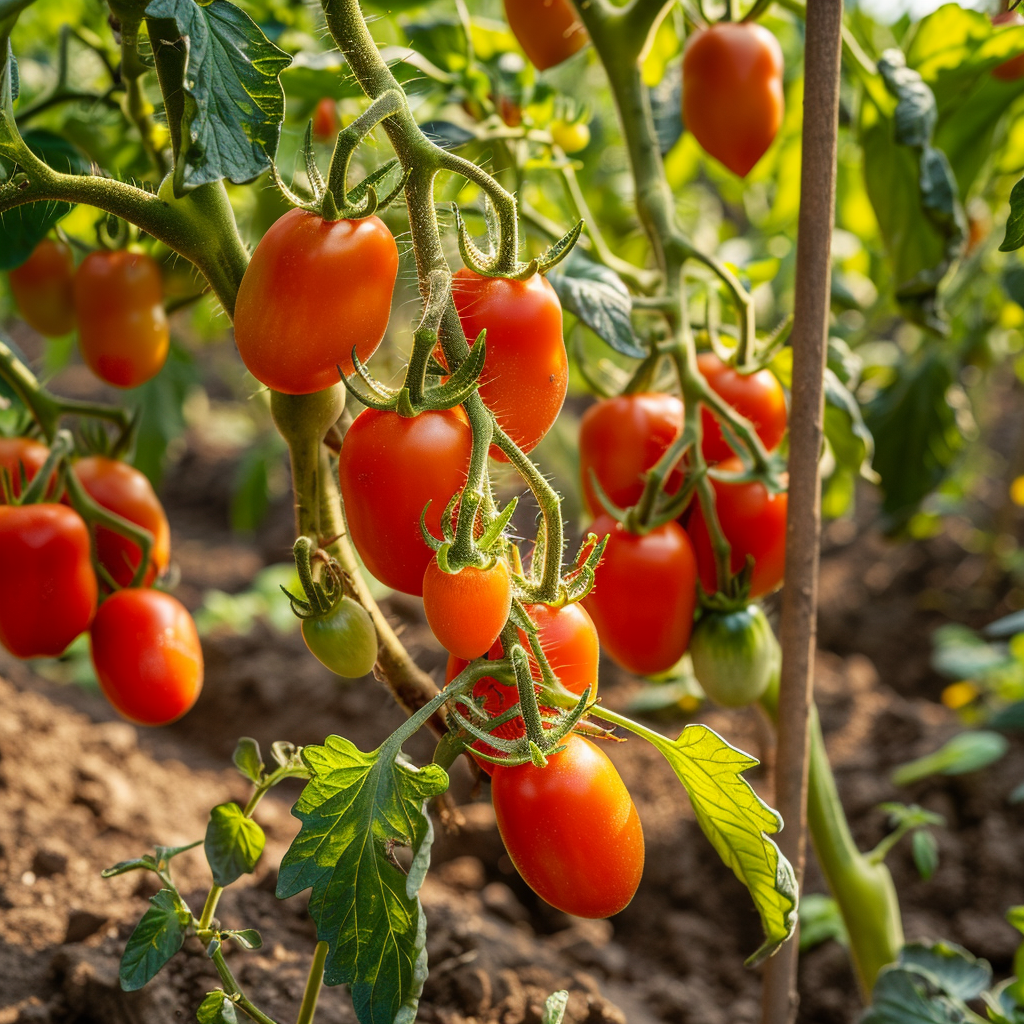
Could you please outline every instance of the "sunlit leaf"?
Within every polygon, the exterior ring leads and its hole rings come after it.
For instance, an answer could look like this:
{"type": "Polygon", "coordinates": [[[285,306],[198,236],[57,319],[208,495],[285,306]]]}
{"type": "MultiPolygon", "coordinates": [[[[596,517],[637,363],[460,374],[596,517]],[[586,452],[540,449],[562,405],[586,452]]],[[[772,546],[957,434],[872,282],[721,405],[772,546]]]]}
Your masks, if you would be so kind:
{"type": "Polygon", "coordinates": [[[243,875],[253,871],[263,851],[266,840],[263,830],[254,820],[246,817],[237,803],[227,803],[216,806],[211,810],[204,843],[204,849],[216,885],[226,887],[243,875]]]}
{"type": "Polygon", "coordinates": [[[121,988],[127,992],[139,990],[152,979],[183,945],[188,921],[188,916],[177,895],[171,889],[163,889],[150,898],[150,906],[129,938],[120,965],[119,977],[121,988]]]}
{"type": "Polygon", "coordinates": [[[234,1005],[223,991],[218,990],[207,994],[197,1010],[197,1019],[200,1024],[238,1024],[239,1018],[234,1005]]]}

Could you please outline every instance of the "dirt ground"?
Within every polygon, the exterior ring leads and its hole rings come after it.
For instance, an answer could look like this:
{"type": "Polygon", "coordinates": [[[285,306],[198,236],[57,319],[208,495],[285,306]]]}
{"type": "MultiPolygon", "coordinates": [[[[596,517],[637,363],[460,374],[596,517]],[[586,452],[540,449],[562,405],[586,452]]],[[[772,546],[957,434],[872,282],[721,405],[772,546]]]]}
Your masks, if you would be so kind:
{"type": "MultiPolygon", "coordinates": [[[[130,874],[103,881],[99,870],[158,844],[186,843],[203,836],[209,808],[230,798],[245,802],[246,783],[229,765],[238,735],[307,744],[336,732],[371,750],[401,719],[383,687],[371,679],[344,686],[307,654],[299,638],[259,627],[249,635],[206,638],[206,686],[197,707],[175,727],[145,731],[116,719],[96,692],[47,681],[8,658],[0,666],[0,1024],[166,1024],[189,1019],[218,977],[195,940],[144,991],[126,996],[116,984],[122,946],[155,889],[149,875],[130,874]]],[[[500,845],[485,786],[476,794],[468,768],[455,769],[453,790],[467,821],[458,835],[438,829],[431,871],[421,894],[427,915],[430,971],[418,1020],[444,1023],[537,1024],[544,998],[557,987],[571,990],[567,1020],[592,1024],[744,1024],[758,1020],[759,974],[741,965],[760,942],[760,925],[745,892],[702,837],[673,774],[653,749],[634,740],[610,751],[637,803],[648,843],[645,875],[634,902],[609,923],[574,920],[545,906],[521,883],[500,845]]],[[[906,841],[889,858],[901,894],[907,938],[951,938],[990,960],[998,976],[1007,974],[1019,935],[1002,920],[1007,907],[1024,901],[1024,806],[1006,798],[1024,776],[1024,744],[1015,739],[1009,756],[987,771],[897,789],[888,781],[891,767],[935,748],[958,728],[951,714],[934,702],[943,682],[929,669],[930,631],[954,608],[994,618],[1006,597],[974,557],[947,536],[898,547],[877,538],[868,506],[859,525],[834,523],[825,541],[817,691],[830,752],[856,837],[866,849],[886,833],[882,801],[915,802],[944,815],[948,825],[937,831],[940,865],[929,883],[918,879],[906,841]]],[[[291,540],[287,503],[275,507],[267,524],[250,543],[226,530],[230,458],[192,439],[165,487],[183,601],[196,608],[206,588],[241,589],[261,565],[284,560],[291,540]]],[[[229,964],[256,1004],[283,1023],[295,1017],[315,936],[301,896],[282,903],[273,896],[277,866],[298,824],[288,811],[300,785],[289,782],[263,802],[257,816],[267,833],[268,847],[253,877],[227,891],[219,916],[230,927],[258,927],[265,944],[259,952],[230,952],[229,964]]],[[[801,1022],[849,1024],[858,1014],[858,998],[844,949],[830,941],[801,958],[801,1022]]],[[[758,713],[705,711],[698,717],[765,762],[750,778],[769,801],[770,735],[758,713]]],[[[401,598],[389,606],[419,662],[439,676],[443,663],[415,601],[401,598]]],[[[209,881],[201,851],[178,857],[174,869],[191,907],[201,905],[209,881]]],[[[355,1020],[346,991],[324,989],[317,1020],[329,1024],[355,1020]]],[[[602,695],[611,708],[625,705],[637,685],[603,664],[602,695]]],[[[407,747],[420,763],[431,756],[428,736],[407,747]]],[[[686,721],[680,715],[653,723],[668,733],[686,721]]],[[[825,888],[812,863],[805,890],[825,888]]]]}

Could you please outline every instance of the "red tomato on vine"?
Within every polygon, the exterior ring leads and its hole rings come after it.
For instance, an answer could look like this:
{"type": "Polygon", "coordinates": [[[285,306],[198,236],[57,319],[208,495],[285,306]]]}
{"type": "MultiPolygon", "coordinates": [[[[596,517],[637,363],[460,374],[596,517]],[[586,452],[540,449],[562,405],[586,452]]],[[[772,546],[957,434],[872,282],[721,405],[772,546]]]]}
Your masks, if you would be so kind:
{"type": "MultiPolygon", "coordinates": [[[[542,275],[536,274],[524,281],[484,277],[464,268],[453,275],[452,294],[466,335],[471,343],[486,329],[486,360],[478,393],[495,415],[497,422],[523,451],[529,452],[551,428],[564,402],[568,380],[568,360],[562,336],[562,309],[553,287],[542,275]]],[[[491,455],[505,462],[505,457],[492,445],[491,455]]]]}
{"type": "Polygon", "coordinates": [[[59,337],[75,329],[75,316],[73,284],[75,272],[74,258],[70,247],[62,241],[45,238],[39,242],[26,262],[9,272],[9,280],[13,297],[20,313],[27,323],[41,334],[50,337],[59,337]]]}
{"type": "MultiPolygon", "coordinates": [[[[10,438],[0,437],[0,471],[7,472],[13,496],[18,497],[22,493],[21,480],[23,471],[27,484],[31,482],[44,464],[49,454],[48,450],[43,444],[28,438],[10,438]]],[[[3,488],[0,488],[0,505],[5,503],[3,488]]]]}
{"type": "Polygon", "coordinates": [[[602,647],[619,665],[638,675],[654,675],[666,671],[678,662],[687,649],[697,600],[697,564],[690,539],[678,523],[670,521],[641,536],[631,533],[607,514],[602,514],[590,529],[599,537],[609,537],[596,573],[594,586],[584,603],[595,624],[602,647]]]}
{"type": "Polygon", "coordinates": [[[21,658],[58,657],[79,634],[89,627],[96,613],[98,588],[91,561],[89,532],[84,521],[74,510],[59,504],[44,503],[24,506],[0,505],[0,642],[15,656],[21,658]]]}
{"type": "Polygon", "coordinates": [[[570,0],[504,0],[504,9],[509,26],[526,55],[538,70],[544,70],[563,62],[587,44],[589,38],[570,0]]]}
{"type": "Polygon", "coordinates": [[[339,121],[336,103],[331,97],[323,97],[318,102],[314,110],[312,120],[312,135],[318,142],[330,142],[334,140],[339,131],[339,121]]]}
{"type": "Polygon", "coordinates": [[[512,599],[512,584],[508,563],[500,558],[487,570],[468,565],[457,573],[445,573],[434,558],[426,567],[422,585],[425,615],[429,626],[441,645],[453,655],[467,661],[485,654],[496,641],[509,616],[512,599]]]}
{"type": "MultiPolygon", "coordinates": [[[[750,597],[755,598],[771,592],[783,582],[785,565],[786,518],[788,502],[787,493],[770,494],[761,482],[733,483],[713,480],[717,514],[724,533],[731,545],[731,572],[736,573],[745,565],[747,554],[754,558],[750,597]]],[[[699,503],[695,501],[687,527],[696,557],[700,582],[706,593],[717,591],[717,573],[708,529],[699,503]]],[[[720,463],[718,469],[737,474],[744,469],[740,458],[732,458],[720,463]]]]}
{"type": "Polygon", "coordinates": [[[148,589],[132,588],[118,591],[105,600],[96,616],[91,632],[92,660],[103,692],[117,711],[135,723],[152,726],[169,724],[182,716],[194,705],[202,688],[204,669],[202,651],[194,622],[185,607],[174,597],[164,592],[148,589]]]}
{"type": "Polygon", "coordinates": [[[565,750],[550,756],[544,769],[529,763],[513,767],[493,766],[491,792],[499,831],[510,858],[525,882],[547,903],[574,916],[602,919],[622,911],[632,898],[643,874],[644,842],[639,816],[627,790],[613,764],[599,747],[574,733],[565,738],[565,750]]]}
{"type": "Polygon", "coordinates": [[[241,358],[253,376],[269,388],[288,394],[305,394],[323,390],[339,382],[339,366],[345,375],[353,374],[352,349],[365,362],[378,347],[388,324],[399,259],[394,237],[378,217],[330,221],[296,207],[272,224],[255,249],[239,287],[234,316],[235,341],[241,358]]]}
{"type": "Polygon", "coordinates": [[[758,23],[720,22],[706,29],[696,31],[687,39],[683,59],[683,118],[685,125],[705,151],[741,177],[746,176],[768,149],[782,123],[784,108],[782,50],[774,35],[758,23]]]}
{"type": "MultiPolygon", "coordinates": [[[[992,76],[1000,81],[1012,82],[1024,77],[1024,54],[1020,54],[994,67],[991,72],[992,76]]],[[[1005,11],[991,17],[993,26],[1011,26],[1024,25],[1024,18],[1017,9],[1012,11],[1005,11]]]]}
{"type": "Polygon", "coordinates": [[[107,383],[120,388],[134,388],[154,377],[164,365],[169,349],[170,336],[168,322],[164,309],[160,268],[152,258],[143,253],[101,250],[90,253],[79,267],[74,280],[74,299],[80,351],[86,363],[95,374],[107,383]]]}
{"type": "Polygon", "coordinates": [[[351,539],[368,570],[380,581],[396,590],[415,595],[422,595],[424,574],[434,554],[421,537],[420,517],[429,501],[425,523],[435,537],[441,536],[441,519],[448,502],[466,483],[473,437],[464,411],[459,407],[450,410],[426,411],[408,419],[395,413],[366,409],[357,417],[346,434],[339,459],[339,474],[346,519],[351,539]]]}

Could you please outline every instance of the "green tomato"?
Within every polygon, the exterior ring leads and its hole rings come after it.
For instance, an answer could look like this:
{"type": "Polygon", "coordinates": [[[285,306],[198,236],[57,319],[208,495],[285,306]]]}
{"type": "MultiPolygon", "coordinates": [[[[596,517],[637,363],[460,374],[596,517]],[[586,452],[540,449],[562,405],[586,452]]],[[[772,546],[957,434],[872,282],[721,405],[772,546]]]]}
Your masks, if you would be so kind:
{"type": "Polygon", "coordinates": [[[725,707],[741,707],[756,701],[766,690],[779,658],[778,642],[761,608],[754,603],[746,608],[726,613],[711,611],[706,613],[695,626],[690,643],[690,652],[695,676],[710,699],[725,707]]]}
{"type": "Polygon", "coordinates": [[[301,624],[302,636],[311,653],[324,665],[339,676],[356,679],[369,673],[376,662],[378,649],[376,631],[368,612],[354,600],[346,596],[328,613],[303,620],[301,624]]]}
{"type": "Polygon", "coordinates": [[[591,137],[589,127],[583,123],[569,123],[562,121],[556,121],[551,124],[550,129],[553,142],[566,153],[574,153],[585,149],[589,143],[591,137]]]}

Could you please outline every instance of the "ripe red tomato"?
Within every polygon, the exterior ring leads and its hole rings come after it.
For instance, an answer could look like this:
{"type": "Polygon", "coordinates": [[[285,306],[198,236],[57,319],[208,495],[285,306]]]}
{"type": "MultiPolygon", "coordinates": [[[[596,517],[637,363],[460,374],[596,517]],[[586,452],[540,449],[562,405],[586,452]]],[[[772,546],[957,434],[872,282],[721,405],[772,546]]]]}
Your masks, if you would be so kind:
{"type": "Polygon", "coordinates": [[[389,587],[413,595],[422,595],[424,574],[434,554],[421,537],[420,518],[427,503],[426,523],[433,536],[441,536],[441,519],[447,504],[466,482],[473,438],[464,411],[459,407],[449,410],[423,412],[409,419],[392,412],[365,409],[355,420],[346,435],[339,460],[339,476],[347,524],[352,541],[370,573],[389,587]]]}
{"type": "Polygon", "coordinates": [[[74,299],[81,353],[89,368],[106,383],[123,388],[135,388],[155,376],[164,365],[169,349],[169,326],[162,302],[162,286],[159,265],[148,255],[134,252],[101,250],[90,253],[79,267],[74,280],[74,299]]]}
{"type": "Polygon", "coordinates": [[[202,688],[204,667],[201,647],[194,622],[185,607],[173,596],[157,590],[131,588],[118,591],[105,600],[96,616],[91,632],[92,660],[103,692],[117,711],[131,721],[144,725],[165,725],[181,717],[194,705],[202,688]]]}
{"type": "MultiPolygon", "coordinates": [[[[580,460],[584,500],[591,515],[598,516],[604,512],[591,483],[591,469],[608,497],[622,509],[634,505],[642,495],[644,484],[643,477],[681,432],[683,420],[683,404],[676,396],[660,393],[642,393],[621,396],[600,401],[589,407],[582,417],[579,442],[580,460]]],[[[667,481],[669,494],[678,491],[683,476],[675,470],[667,481]]]]}
{"type": "Polygon", "coordinates": [[[88,628],[96,612],[98,589],[90,558],[90,539],[86,524],[75,511],[63,505],[46,503],[22,506],[0,505],[0,642],[15,656],[21,658],[56,657],[81,633],[88,628]]]}
{"type": "MultiPolygon", "coordinates": [[[[464,268],[455,273],[452,284],[453,296],[466,336],[472,343],[485,328],[487,352],[479,394],[493,412],[499,424],[523,451],[529,452],[551,428],[564,402],[568,380],[568,360],[562,336],[562,310],[554,289],[542,275],[536,274],[524,281],[484,277],[464,268]]],[[[490,455],[504,462],[506,458],[493,446],[490,455]]]]}
{"type": "MultiPolygon", "coordinates": [[[[764,446],[769,450],[774,449],[782,438],[787,424],[787,410],[784,390],[776,377],[766,368],[750,374],[742,374],[721,360],[712,352],[703,352],[698,357],[698,365],[710,388],[753,424],[764,446]]],[[[732,457],[736,454],[727,442],[717,419],[706,407],[702,407],[702,449],[705,459],[710,463],[716,463],[732,457]]]]}
{"type": "Polygon", "coordinates": [[[610,759],[598,746],[572,733],[568,736],[565,751],[550,756],[544,769],[529,763],[513,767],[493,766],[492,798],[500,834],[509,856],[525,882],[549,904],[571,915],[588,918],[604,918],[620,912],[631,900],[639,884],[644,865],[644,839],[639,817],[627,790],[610,759]]]}
{"type": "MultiPolygon", "coordinates": [[[[736,574],[744,565],[748,554],[754,558],[750,597],[757,598],[777,588],[783,581],[785,557],[787,494],[769,494],[763,484],[756,482],[734,484],[713,480],[713,487],[716,497],[716,511],[724,533],[732,546],[731,571],[736,574]]],[[[708,531],[700,504],[694,501],[693,510],[687,526],[696,557],[700,582],[708,594],[717,590],[716,569],[708,531]]],[[[720,462],[718,469],[729,472],[741,472],[744,466],[738,457],[720,462]]]]}
{"type": "MultiPolygon", "coordinates": [[[[126,463],[101,456],[90,456],[80,460],[73,466],[76,477],[93,500],[102,507],[149,531],[153,536],[149,566],[142,582],[147,587],[168,567],[170,554],[170,529],[164,510],[148,479],[139,471],[126,463]]],[[[126,587],[131,583],[141,557],[141,551],[134,542],[100,525],[95,532],[98,561],[110,574],[119,586],[126,587]]]]}
{"type": "Polygon", "coordinates": [[[598,518],[590,529],[599,537],[609,537],[596,574],[594,588],[583,601],[594,621],[602,647],[622,667],[639,675],[653,675],[669,670],[685,653],[689,641],[697,599],[697,565],[690,539],[678,523],[670,521],[642,536],[631,533],[606,513],[598,518]]]}
{"type": "Polygon", "coordinates": [[[314,110],[312,121],[312,130],[313,136],[317,141],[324,142],[334,141],[339,131],[339,120],[335,101],[330,97],[323,97],[318,102],[314,110]]]}
{"type": "Polygon", "coordinates": [[[590,39],[569,0],[504,0],[506,19],[517,40],[531,62],[539,70],[544,70],[562,62],[582,48],[590,39]]]}
{"type": "Polygon", "coordinates": [[[469,566],[454,574],[443,572],[433,558],[427,566],[422,583],[424,610],[428,624],[439,642],[451,653],[468,661],[485,654],[497,639],[508,618],[512,600],[512,584],[508,564],[504,559],[498,559],[492,567],[484,569],[469,566]]]}
{"type": "MultiPolygon", "coordinates": [[[[1024,77],[1024,53],[1006,61],[993,68],[991,72],[992,76],[1001,81],[1012,82],[1024,77]]],[[[994,26],[1014,26],[1024,24],[1024,19],[1018,11],[1005,11],[993,16],[991,20],[994,26]]]]}
{"type": "Polygon", "coordinates": [[[781,125],[784,111],[783,76],[783,55],[777,39],[765,28],[757,23],[719,22],[706,29],[694,32],[687,40],[683,60],[683,120],[703,149],[739,176],[746,176],[767,150],[781,125]]]}
{"type": "Polygon", "coordinates": [[[288,394],[304,394],[323,390],[339,382],[338,366],[346,376],[355,372],[351,354],[355,346],[359,360],[366,361],[378,347],[387,327],[398,266],[398,250],[391,232],[378,217],[329,221],[296,207],[277,220],[262,238],[252,256],[239,288],[234,315],[235,341],[242,360],[251,373],[268,388],[288,394]]]}
{"type": "Polygon", "coordinates": [[[10,287],[19,312],[28,324],[40,333],[49,337],[59,337],[74,329],[75,319],[73,284],[75,270],[73,254],[69,246],[62,241],[46,239],[39,242],[26,262],[9,272],[10,287]]]}
{"type": "MultiPolygon", "coordinates": [[[[17,498],[21,493],[21,479],[22,467],[27,482],[31,482],[44,464],[49,453],[47,448],[42,444],[29,438],[10,438],[0,437],[0,471],[6,471],[9,477],[13,495],[17,498]]],[[[5,504],[3,488],[0,486],[0,504],[5,504]]]]}

